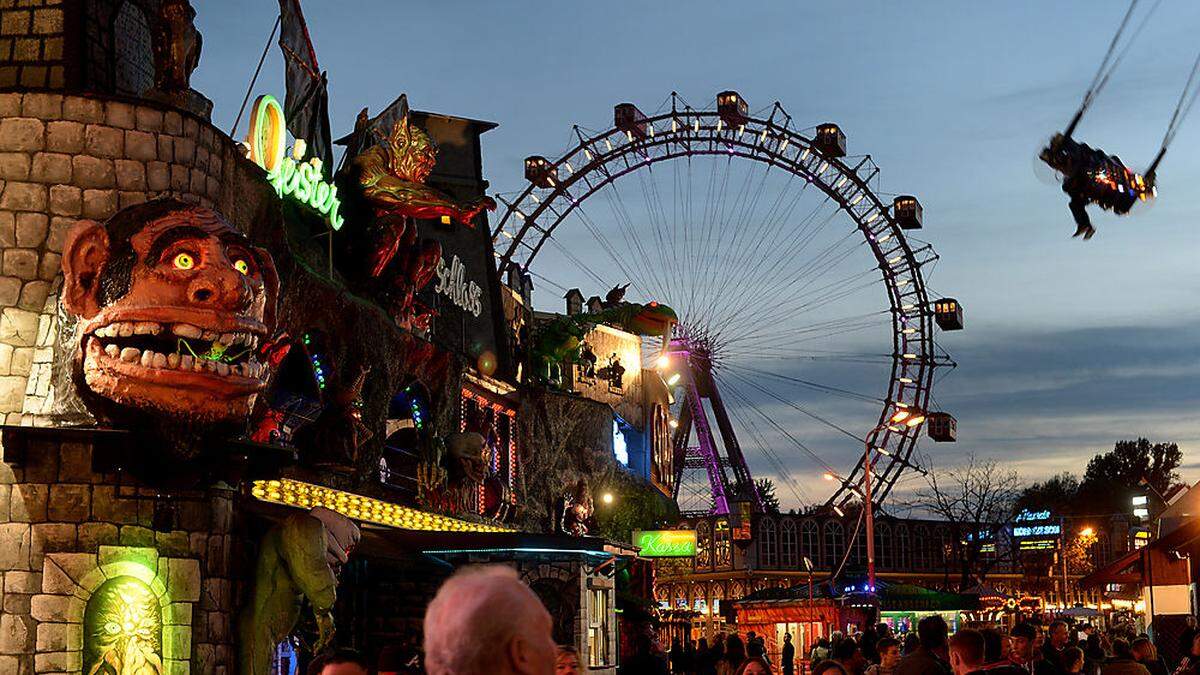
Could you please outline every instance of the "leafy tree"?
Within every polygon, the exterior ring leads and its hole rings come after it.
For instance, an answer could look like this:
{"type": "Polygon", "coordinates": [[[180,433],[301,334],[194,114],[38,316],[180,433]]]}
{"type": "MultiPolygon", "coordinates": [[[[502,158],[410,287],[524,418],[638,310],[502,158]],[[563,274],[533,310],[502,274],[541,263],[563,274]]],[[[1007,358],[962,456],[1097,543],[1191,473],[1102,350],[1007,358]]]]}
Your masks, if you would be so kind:
{"type": "Polygon", "coordinates": [[[1041,482],[1031,484],[1023,490],[1017,500],[1016,509],[1019,512],[1026,509],[1032,511],[1049,510],[1057,514],[1072,513],[1081,505],[1077,499],[1080,488],[1080,479],[1075,475],[1068,472],[1063,472],[1041,482]]]}
{"type": "Polygon", "coordinates": [[[759,495],[764,507],[767,512],[778,514],[780,511],[780,503],[776,493],[776,488],[774,482],[769,478],[756,479],[755,484],[759,495]]]}
{"type": "Polygon", "coordinates": [[[1182,453],[1176,443],[1152,443],[1143,437],[1136,440],[1118,441],[1111,452],[1095,455],[1089,462],[1078,490],[1078,502],[1093,513],[1121,512],[1128,511],[1131,497],[1144,491],[1141,483],[1146,482],[1158,495],[1165,495],[1179,484],[1179,476],[1176,470],[1182,462],[1182,453]]]}

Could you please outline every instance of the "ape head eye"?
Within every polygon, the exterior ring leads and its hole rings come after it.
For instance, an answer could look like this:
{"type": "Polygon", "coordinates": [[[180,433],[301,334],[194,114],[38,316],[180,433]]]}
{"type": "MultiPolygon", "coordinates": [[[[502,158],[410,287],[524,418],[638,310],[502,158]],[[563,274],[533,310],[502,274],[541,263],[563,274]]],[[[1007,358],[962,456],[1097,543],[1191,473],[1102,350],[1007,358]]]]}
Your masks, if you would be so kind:
{"type": "Polygon", "coordinates": [[[234,266],[237,271],[244,275],[248,275],[250,270],[249,263],[244,259],[240,258],[234,261],[234,266]]]}
{"type": "Polygon", "coordinates": [[[185,252],[180,252],[173,259],[173,264],[176,269],[187,270],[194,268],[195,264],[195,258],[191,253],[185,252]]]}

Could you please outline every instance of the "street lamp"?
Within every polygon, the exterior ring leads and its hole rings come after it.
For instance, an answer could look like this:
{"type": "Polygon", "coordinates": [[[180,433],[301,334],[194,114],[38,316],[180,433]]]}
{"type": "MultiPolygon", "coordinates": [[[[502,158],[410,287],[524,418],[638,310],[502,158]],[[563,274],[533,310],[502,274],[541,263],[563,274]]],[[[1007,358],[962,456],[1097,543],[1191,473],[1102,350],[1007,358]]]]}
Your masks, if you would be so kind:
{"type": "MultiPolygon", "coordinates": [[[[875,553],[874,524],[871,486],[873,463],[871,455],[873,447],[872,442],[880,431],[894,424],[914,428],[920,425],[927,418],[924,412],[897,402],[897,408],[888,421],[880,423],[864,437],[864,470],[863,491],[865,515],[868,588],[871,592],[875,592],[875,553]]],[[[882,449],[875,449],[886,454],[882,449]]]]}

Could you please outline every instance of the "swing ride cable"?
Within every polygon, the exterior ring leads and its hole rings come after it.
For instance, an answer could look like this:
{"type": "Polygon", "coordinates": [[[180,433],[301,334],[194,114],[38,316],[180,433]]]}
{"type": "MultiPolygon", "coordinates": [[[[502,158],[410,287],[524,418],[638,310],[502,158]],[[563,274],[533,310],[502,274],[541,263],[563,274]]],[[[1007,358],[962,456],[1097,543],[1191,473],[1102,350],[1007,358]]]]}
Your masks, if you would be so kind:
{"type": "Polygon", "coordinates": [[[1194,88],[1197,74],[1200,69],[1200,56],[1199,54],[1193,64],[1169,123],[1157,156],[1147,173],[1151,174],[1173,140],[1180,126],[1189,113],[1196,100],[1200,87],[1194,88]]]}
{"type": "Polygon", "coordinates": [[[1116,52],[1119,41],[1135,11],[1139,0],[1132,0],[1130,5],[1110,43],[1104,58],[1085,95],[1081,105],[1064,135],[1069,137],[1076,125],[1101,91],[1106,87],[1112,75],[1128,53],[1130,48],[1147,24],[1150,18],[1161,4],[1162,0],[1156,0],[1154,4],[1143,16],[1140,23],[1128,39],[1119,53],[1116,52]]]}

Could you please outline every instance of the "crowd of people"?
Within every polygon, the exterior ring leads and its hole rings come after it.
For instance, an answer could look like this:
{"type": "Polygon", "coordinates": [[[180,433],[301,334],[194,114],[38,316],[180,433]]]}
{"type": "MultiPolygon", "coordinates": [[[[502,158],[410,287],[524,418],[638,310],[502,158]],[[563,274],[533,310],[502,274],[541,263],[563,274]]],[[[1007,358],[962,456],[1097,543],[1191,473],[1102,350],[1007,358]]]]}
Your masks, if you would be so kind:
{"type": "MultiPolygon", "coordinates": [[[[1192,620],[1180,640],[1185,652],[1178,663],[1168,664],[1148,637],[1123,628],[1104,632],[1088,624],[1072,625],[1058,619],[1045,627],[1032,623],[1018,623],[1010,630],[963,628],[952,634],[943,618],[932,614],[920,620],[915,630],[898,637],[885,623],[848,636],[837,632],[818,640],[807,655],[799,653],[791,635],[785,635],[778,651],[770,654],[764,637],[755,634],[717,633],[712,640],[673,640],[668,651],[661,649],[652,633],[639,634],[631,654],[622,655],[618,672],[624,675],[1099,675],[1200,675],[1200,630],[1192,620]]],[[[510,567],[486,566],[462,569],[445,582],[427,608],[423,628],[423,663],[381,660],[373,670],[357,652],[341,650],[319,656],[308,666],[307,675],[404,675],[423,672],[432,675],[578,675],[586,671],[573,647],[554,644],[551,617],[539,599],[510,567]]]]}

